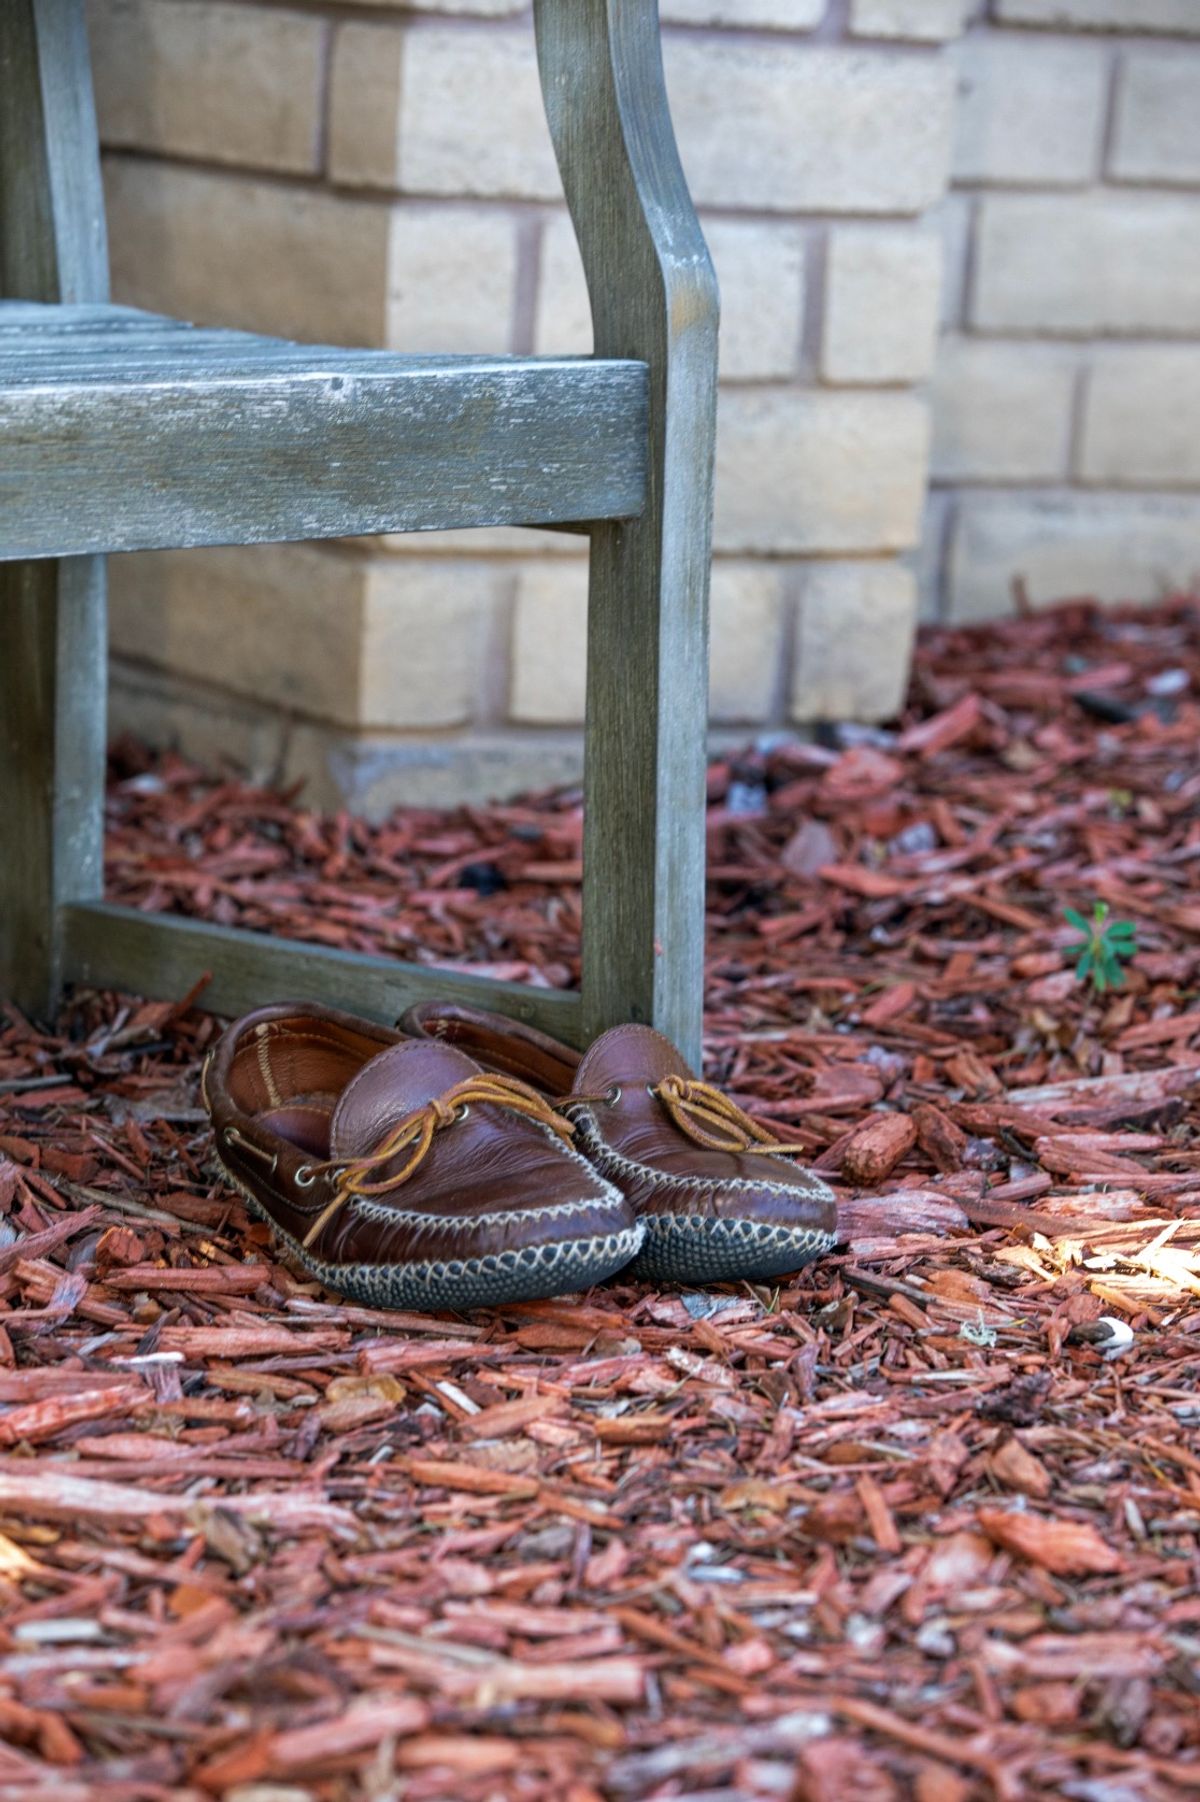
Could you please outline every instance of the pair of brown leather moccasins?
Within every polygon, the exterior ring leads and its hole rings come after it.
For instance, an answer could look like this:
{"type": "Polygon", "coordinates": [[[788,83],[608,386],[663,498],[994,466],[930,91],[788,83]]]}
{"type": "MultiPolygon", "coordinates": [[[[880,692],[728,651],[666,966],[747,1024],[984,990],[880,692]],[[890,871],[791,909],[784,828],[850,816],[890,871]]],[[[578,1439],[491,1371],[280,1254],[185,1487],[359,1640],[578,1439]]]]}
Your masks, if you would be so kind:
{"type": "Polygon", "coordinates": [[[582,1290],[621,1271],[658,1283],[771,1278],[794,1270],[828,1250],[835,1238],[835,1198],[821,1181],[792,1162],[787,1147],[716,1089],[695,1079],[672,1044],[647,1026],[627,1025],[603,1033],[584,1056],[531,1028],[478,1009],[432,1002],[407,1012],[395,1032],[337,1011],[297,1003],[263,1007],[228,1029],[206,1063],[202,1083],[222,1167],[255,1212],[276,1230],[305,1268],[330,1288],[377,1307],[466,1309],[582,1290]]]}

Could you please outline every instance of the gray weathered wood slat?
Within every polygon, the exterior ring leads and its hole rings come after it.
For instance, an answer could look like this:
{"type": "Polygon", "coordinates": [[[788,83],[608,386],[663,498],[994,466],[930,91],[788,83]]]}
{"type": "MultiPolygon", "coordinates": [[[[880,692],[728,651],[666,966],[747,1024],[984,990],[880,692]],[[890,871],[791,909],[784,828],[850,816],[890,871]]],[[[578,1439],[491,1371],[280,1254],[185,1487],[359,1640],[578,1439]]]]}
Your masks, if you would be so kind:
{"type": "MultiPolygon", "coordinates": [[[[0,572],[0,830],[0,992],[35,1014],[51,1014],[61,994],[62,908],[66,900],[85,901],[101,894],[106,634],[104,560],[92,558],[5,564],[0,572]]],[[[4,0],[0,7],[0,68],[4,73],[0,117],[0,292],[37,303],[98,304],[107,301],[108,274],[95,120],[82,10],[75,0],[4,0]]]]}
{"type": "Polygon", "coordinates": [[[638,522],[597,526],[593,531],[589,613],[583,921],[584,1035],[628,1019],[650,1020],[677,1042],[698,1068],[702,1014],[707,611],[719,302],[716,281],[679,162],[664,85],[655,5],[623,0],[534,0],[539,59],[548,119],[589,285],[597,355],[642,359],[650,368],[648,503],[638,522]]]}
{"type": "Polygon", "coordinates": [[[411,368],[422,373],[557,367],[576,370],[607,365],[592,357],[523,357],[494,354],[436,354],[406,355],[391,351],[300,342],[228,328],[205,327],[113,304],[60,306],[0,299],[0,358],[6,379],[25,380],[27,370],[45,369],[51,377],[62,367],[76,379],[104,383],[108,367],[122,379],[126,368],[158,369],[173,354],[182,375],[205,357],[234,371],[258,367],[337,372],[355,368],[365,373],[411,368]]]}
{"type": "Polygon", "coordinates": [[[201,332],[180,323],[127,320],[114,332],[72,316],[64,330],[23,307],[24,325],[5,333],[0,306],[0,559],[502,524],[528,524],[636,515],[644,499],[647,375],[635,360],[402,357],[384,352],[305,346],[237,332],[201,332]]]}
{"type": "Polygon", "coordinates": [[[574,994],[329,949],[173,916],[152,915],[110,904],[67,907],[65,914],[65,975],[68,980],[171,1000],[187,993],[205,973],[212,974],[200,1004],[218,1013],[233,1016],[268,999],[301,1000],[337,1006],[390,1025],[415,1002],[438,997],[498,1009],[569,1043],[580,1043],[580,998],[574,994]]]}

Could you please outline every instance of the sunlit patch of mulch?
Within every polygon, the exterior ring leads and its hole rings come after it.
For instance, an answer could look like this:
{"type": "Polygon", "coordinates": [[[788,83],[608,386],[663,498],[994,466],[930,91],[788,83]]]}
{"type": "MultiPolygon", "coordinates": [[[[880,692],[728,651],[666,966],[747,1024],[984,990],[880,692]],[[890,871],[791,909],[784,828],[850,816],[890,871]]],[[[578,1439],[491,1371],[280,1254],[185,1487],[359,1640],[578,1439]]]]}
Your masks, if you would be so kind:
{"type": "MultiPolygon", "coordinates": [[[[810,1149],[843,1200],[844,1248],[782,1289],[652,1294],[627,1286],[497,1314],[405,1318],[342,1305],[291,1274],[212,1171],[195,1077],[214,1022],[166,1004],[81,995],[53,1034],[6,1013],[0,1048],[0,1796],[75,1801],[539,1801],[973,1802],[976,1798],[1143,1802],[1200,1793],[1200,609],[1183,602],[1122,616],[1085,609],[927,639],[899,728],[759,751],[712,769],[708,1072],[810,1149]],[[1124,987],[1096,998],[1075,980],[1061,908],[1101,899],[1138,926],[1139,950],[1124,987]]],[[[577,968],[579,796],[361,824],[125,748],[111,789],[110,890],[115,897],[353,947],[485,964],[498,974],[567,983],[577,968]]]]}

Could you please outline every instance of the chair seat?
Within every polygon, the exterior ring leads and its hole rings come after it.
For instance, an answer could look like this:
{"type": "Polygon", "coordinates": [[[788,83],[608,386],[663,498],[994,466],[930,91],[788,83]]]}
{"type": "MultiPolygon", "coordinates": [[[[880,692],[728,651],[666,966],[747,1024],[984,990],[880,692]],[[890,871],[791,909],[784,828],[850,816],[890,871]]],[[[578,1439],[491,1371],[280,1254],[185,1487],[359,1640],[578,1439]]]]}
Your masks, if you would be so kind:
{"type": "Polygon", "coordinates": [[[126,307],[0,302],[0,560],[500,524],[560,524],[640,515],[645,497],[647,442],[647,366],[631,359],[400,356],[390,352],[307,345],[230,330],[207,329],[126,307]]]}

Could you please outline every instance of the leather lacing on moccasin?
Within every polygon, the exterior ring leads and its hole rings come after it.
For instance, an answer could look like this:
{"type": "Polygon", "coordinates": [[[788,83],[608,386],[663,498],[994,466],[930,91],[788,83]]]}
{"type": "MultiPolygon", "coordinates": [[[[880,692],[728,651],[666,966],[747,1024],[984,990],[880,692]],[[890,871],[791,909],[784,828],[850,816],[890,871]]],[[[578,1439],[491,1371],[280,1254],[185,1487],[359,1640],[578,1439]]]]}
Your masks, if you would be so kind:
{"type": "Polygon", "coordinates": [[[469,1077],[422,1105],[390,1131],[375,1151],[356,1158],[332,1160],[310,1166],[313,1175],[333,1169],[337,1182],[336,1193],[300,1242],[308,1249],[328,1222],[355,1196],[375,1197],[391,1193],[409,1181],[429,1153],[437,1133],[462,1120],[471,1104],[499,1106],[547,1128],[569,1145],[576,1132],[574,1124],[555,1111],[552,1103],[525,1083],[507,1076],[482,1073],[469,1077]],[[370,1180],[372,1174],[408,1149],[410,1155],[398,1170],[379,1181],[370,1180]]]}
{"type": "MultiPolygon", "coordinates": [[[[705,1081],[670,1073],[648,1092],[663,1104],[674,1125],[697,1144],[709,1150],[760,1155],[800,1155],[809,1149],[801,1144],[780,1142],[769,1129],[756,1121],[719,1089],[705,1081]]],[[[614,1105],[622,1093],[617,1085],[601,1095],[570,1094],[557,1104],[560,1108],[599,1104],[614,1105]]]]}

